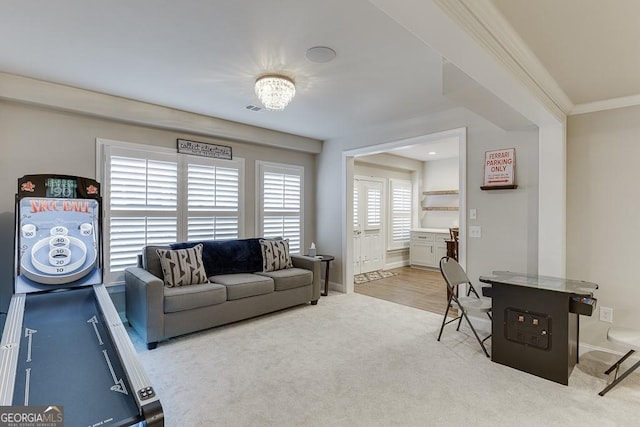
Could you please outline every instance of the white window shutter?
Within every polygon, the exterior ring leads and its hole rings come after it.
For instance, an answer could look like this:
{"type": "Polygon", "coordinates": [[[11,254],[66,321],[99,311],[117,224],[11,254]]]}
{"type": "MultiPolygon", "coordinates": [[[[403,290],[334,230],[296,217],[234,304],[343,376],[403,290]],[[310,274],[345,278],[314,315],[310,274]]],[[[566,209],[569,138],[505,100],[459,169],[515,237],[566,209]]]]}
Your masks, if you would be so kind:
{"type": "Polygon", "coordinates": [[[366,192],[367,200],[367,218],[366,229],[370,230],[375,229],[380,229],[382,225],[382,219],[381,215],[382,209],[382,191],[378,188],[367,188],[366,192]]]}
{"type": "Polygon", "coordinates": [[[400,248],[409,247],[411,222],[412,200],[411,182],[403,180],[392,179],[390,182],[391,204],[391,236],[389,244],[390,248],[400,248]]]}
{"type": "Polygon", "coordinates": [[[188,163],[187,168],[187,185],[188,189],[187,200],[188,215],[187,226],[187,241],[193,241],[213,239],[220,240],[239,238],[239,168],[224,167],[219,165],[188,163]]]}
{"type": "MultiPolygon", "coordinates": [[[[108,229],[108,251],[106,276],[108,280],[119,276],[124,269],[137,265],[137,257],[145,245],[161,245],[176,241],[177,233],[177,213],[178,199],[177,178],[178,170],[176,161],[166,161],[143,158],[112,155],[109,161],[110,171],[108,197],[110,207],[108,229]]],[[[131,152],[132,156],[138,152],[131,152]]]]}
{"type": "Polygon", "coordinates": [[[353,223],[354,229],[358,230],[360,226],[359,209],[359,195],[358,186],[357,186],[355,181],[354,180],[353,197],[353,223]]]}
{"type": "Polygon", "coordinates": [[[302,244],[302,186],[303,168],[286,165],[269,164],[260,162],[259,166],[262,185],[261,200],[261,234],[267,238],[275,238],[280,237],[288,240],[291,253],[300,253],[302,244]]]}
{"type": "Polygon", "coordinates": [[[137,258],[145,245],[165,245],[179,241],[190,240],[231,239],[240,237],[241,231],[242,176],[244,163],[242,159],[226,160],[212,159],[181,155],[153,147],[99,140],[98,145],[104,155],[103,196],[106,205],[104,227],[105,254],[104,279],[107,284],[122,282],[124,269],[137,265],[137,258]]]}

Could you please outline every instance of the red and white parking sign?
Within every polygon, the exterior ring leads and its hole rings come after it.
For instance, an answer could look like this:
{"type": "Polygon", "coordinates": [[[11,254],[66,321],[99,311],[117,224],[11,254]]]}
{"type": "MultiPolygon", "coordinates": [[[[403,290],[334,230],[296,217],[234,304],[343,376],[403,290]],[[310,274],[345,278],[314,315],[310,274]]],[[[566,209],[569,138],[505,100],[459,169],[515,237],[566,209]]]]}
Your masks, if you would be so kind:
{"type": "Polygon", "coordinates": [[[514,185],[515,170],[515,148],[508,149],[505,149],[485,152],[484,179],[484,186],[495,186],[514,185]]]}

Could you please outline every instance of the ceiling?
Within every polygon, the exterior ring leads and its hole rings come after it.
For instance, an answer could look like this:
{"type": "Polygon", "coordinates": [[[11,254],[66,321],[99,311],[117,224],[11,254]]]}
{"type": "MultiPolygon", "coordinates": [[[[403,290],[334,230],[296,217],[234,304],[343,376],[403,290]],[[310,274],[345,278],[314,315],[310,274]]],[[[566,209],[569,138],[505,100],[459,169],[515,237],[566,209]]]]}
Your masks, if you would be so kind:
{"type": "Polygon", "coordinates": [[[574,105],[591,103],[632,96],[640,95],[640,58],[638,47],[640,28],[638,21],[640,14],[640,2],[636,0],[618,0],[612,1],[592,0],[491,0],[510,25],[543,65],[569,98],[574,105]]]}
{"type": "MultiPolygon", "coordinates": [[[[0,71],[15,74],[322,140],[347,137],[367,129],[423,117],[458,106],[458,101],[443,95],[443,58],[367,0],[287,0],[269,1],[247,0],[221,1],[183,0],[112,0],[108,2],[89,2],[85,0],[25,1],[0,0],[0,71]],[[246,106],[260,105],[252,90],[257,76],[274,72],[288,75],[296,81],[297,95],[284,112],[250,111],[246,106]],[[304,57],[307,49],[316,46],[329,46],[337,52],[336,59],[327,63],[312,63],[304,57]]],[[[574,104],[640,94],[640,57],[634,49],[640,37],[640,27],[634,21],[640,14],[640,2],[629,0],[606,2],[599,0],[484,0],[488,7],[494,6],[511,25],[574,104]]]]}
{"type": "Polygon", "coordinates": [[[444,137],[444,138],[433,141],[408,145],[392,149],[385,150],[382,152],[389,154],[424,162],[455,158],[459,157],[459,141],[457,137],[444,137]]]}
{"type": "Polygon", "coordinates": [[[63,0],[52,2],[19,2],[3,0],[0,18],[0,70],[7,72],[175,108],[322,140],[341,137],[364,128],[409,117],[416,117],[449,108],[452,104],[441,95],[441,57],[431,50],[366,0],[280,0],[276,2],[253,0],[216,1],[188,0],[154,0],[91,2],[80,0],[63,0]],[[260,104],[254,93],[254,82],[258,76],[273,72],[288,75],[296,81],[297,95],[284,112],[250,111],[247,106],[260,104]],[[337,57],[329,63],[312,63],[304,57],[308,48],[327,45],[336,51],[337,57]]]}

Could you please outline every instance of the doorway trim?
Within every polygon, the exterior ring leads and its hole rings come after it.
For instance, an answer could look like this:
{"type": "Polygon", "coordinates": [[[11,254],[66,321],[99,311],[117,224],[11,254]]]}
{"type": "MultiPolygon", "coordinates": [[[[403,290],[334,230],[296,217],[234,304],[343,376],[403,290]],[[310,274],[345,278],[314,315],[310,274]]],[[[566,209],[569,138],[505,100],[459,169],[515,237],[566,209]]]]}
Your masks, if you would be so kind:
{"type": "Polygon", "coordinates": [[[459,264],[466,269],[466,193],[467,157],[466,153],[467,141],[466,137],[467,131],[466,127],[463,127],[440,132],[354,149],[343,151],[341,164],[342,176],[342,210],[345,214],[342,219],[341,229],[342,233],[342,252],[344,256],[344,266],[342,279],[344,292],[349,294],[354,292],[353,273],[353,231],[353,186],[355,157],[380,153],[406,146],[433,142],[447,138],[457,137],[459,146],[459,226],[460,230],[459,239],[459,264]]]}

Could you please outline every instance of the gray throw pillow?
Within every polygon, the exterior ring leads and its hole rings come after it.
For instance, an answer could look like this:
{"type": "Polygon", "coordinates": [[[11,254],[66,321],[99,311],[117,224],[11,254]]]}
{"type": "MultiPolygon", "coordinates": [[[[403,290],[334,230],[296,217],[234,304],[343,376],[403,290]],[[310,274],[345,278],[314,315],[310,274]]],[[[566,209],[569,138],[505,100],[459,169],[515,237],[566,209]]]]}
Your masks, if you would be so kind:
{"type": "Polygon", "coordinates": [[[158,249],[156,251],[159,257],[163,272],[165,286],[170,287],[175,287],[186,286],[196,284],[208,283],[207,276],[204,267],[202,256],[203,245],[199,244],[191,248],[174,250],[158,249]]]}
{"type": "Polygon", "coordinates": [[[274,240],[260,239],[263,261],[263,271],[267,272],[290,268],[294,267],[293,266],[289,252],[289,240],[274,240]]]}

